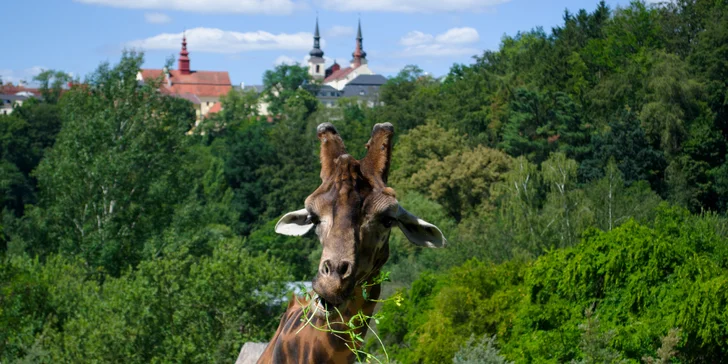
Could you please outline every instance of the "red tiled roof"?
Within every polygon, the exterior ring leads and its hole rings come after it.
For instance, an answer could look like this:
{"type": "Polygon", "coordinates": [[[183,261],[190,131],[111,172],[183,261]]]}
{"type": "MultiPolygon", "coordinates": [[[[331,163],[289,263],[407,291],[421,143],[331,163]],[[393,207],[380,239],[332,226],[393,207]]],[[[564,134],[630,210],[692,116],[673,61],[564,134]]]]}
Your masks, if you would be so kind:
{"type": "MultiPolygon", "coordinates": [[[[222,71],[193,71],[189,74],[183,74],[178,70],[170,70],[170,80],[172,85],[168,86],[165,80],[160,88],[165,89],[170,93],[175,94],[183,94],[187,93],[204,97],[218,97],[227,94],[232,88],[228,72],[222,71]]],[[[163,70],[159,69],[141,69],[142,78],[146,80],[156,78],[163,77],[163,70]]]]}
{"type": "Polygon", "coordinates": [[[324,83],[330,82],[339,79],[343,78],[350,73],[356,69],[356,67],[346,67],[348,68],[343,68],[336,71],[324,80],[324,83]]]}
{"type": "Polygon", "coordinates": [[[173,96],[185,99],[193,103],[198,105],[202,103],[200,99],[194,94],[185,92],[186,93],[174,94],[170,93],[170,91],[166,90],[161,92],[165,93],[170,94],[173,96]]]}
{"type": "Polygon", "coordinates": [[[10,83],[4,85],[0,85],[0,93],[5,94],[16,94],[20,92],[29,92],[36,96],[40,96],[40,90],[36,88],[29,88],[22,86],[16,86],[10,83]]]}
{"type": "Polygon", "coordinates": [[[211,115],[220,112],[222,109],[222,103],[220,102],[216,102],[209,110],[207,114],[207,115],[211,115]]]}

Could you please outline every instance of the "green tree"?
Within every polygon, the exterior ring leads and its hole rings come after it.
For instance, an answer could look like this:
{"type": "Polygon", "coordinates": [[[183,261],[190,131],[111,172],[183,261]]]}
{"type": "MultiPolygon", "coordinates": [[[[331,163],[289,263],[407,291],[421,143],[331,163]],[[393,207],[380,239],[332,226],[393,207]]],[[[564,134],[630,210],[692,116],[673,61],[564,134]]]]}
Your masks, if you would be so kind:
{"type": "Polygon", "coordinates": [[[496,336],[489,337],[485,336],[476,342],[473,335],[455,355],[453,359],[453,364],[511,364],[504,357],[500,355],[497,346],[496,336]]]}
{"type": "Polygon", "coordinates": [[[365,146],[371,135],[372,128],[374,123],[369,121],[367,117],[367,107],[362,105],[354,98],[341,98],[338,102],[338,107],[341,112],[343,119],[336,122],[336,126],[337,130],[347,145],[347,152],[356,158],[360,159],[364,157],[367,150],[365,146]]]}
{"type": "Polygon", "coordinates": [[[275,232],[275,226],[278,221],[278,217],[262,225],[248,236],[244,242],[244,247],[251,252],[258,254],[265,254],[278,260],[286,264],[294,279],[301,280],[310,280],[312,276],[316,273],[319,260],[311,261],[310,256],[311,252],[316,249],[319,245],[318,239],[311,234],[304,237],[294,237],[281,235],[275,232]]]}
{"type": "Polygon", "coordinates": [[[576,188],[576,182],[577,163],[573,160],[569,159],[562,153],[554,153],[541,165],[543,182],[548,186],[550,191],[544,205],[543,215],[548,221],[543,232],[553,236],[550,248],[571,246],[577,243],[582,231],[590,225],[593,217],[582,191],[576,188]]]}
{"type": "Polygon", "coordinates": [[[0,176],[0,193],[3,197],[0,203],[0,209],[6,208],[13,212],[14,216],[19,217],[24,214],[25,205],[35,204],[37,200],[37,182],[31,173],[38,165],[48,149],[53,146],[61,124],[57,105],[41,102],[35,99],[29,99],[20,107],[16,107],[12,115],[0,115],[0,168],[4,171],[0,176]]]}
{"type": "Polygon", "coordinates": [[[432,117],[437,120],[448,129],[457,130],[459,134],[469,136],[470,143],[481,143],[490,147],[495,147],[499,139],[502,125],[505,115],[507,91],[500,78],[495,75],[484,67],[477,65],[470,66],[455,64],[443,81],[438,97],[442,99],[442,104],[434,111],[436,115],[432,117]]]}
{"type": "Polygon", "coordinates": [[[403,184],[415,174],[423,170],[426,164],[430,160],[442,160],[447,156],[458,152],[464,150],[464,138],[455,132],[444,129],[433,122],[426,123],[428,124],[418,126],[400,137],[394,149],[392,160],[392,183],[396,186],[403,184]]]}
{"type": "Polygon", "coordinates": [[[498,206],[495,217],[482,222],[483,215],[460,224],[461,233],[469,239],[477,241],[483,246],[492,246],[490,258],[498,263],[508,259],[520,251],[535,256],[542,254],[548,248],[548,241],[542,238],[543,226],[543,220],[540,215],[546,191],[541,173],[536,165],[528,161],[525,155],[514,159],[511,170],[505,174],[502,182],[498,183],[493,187],[494,199],[498,206]]]}
{"type": "Polygon", "coordinates": [[[502,355],[509,361],[570,362],[582,359],[587,362],[609,362],[623,358],[632,362],[653,354],[661,344],[661,339],[676,326],[690,339],[675,341],[664,351],[678,351],[680,360],[689,361],[719,360],[725,348],[721,332],[722,323],[726,321],[724,296],[726,241],[728,234],[715,226],[725,226],[725,219],[714,215],[692,216],[686,210],[663,205],[649,226],[629,221],[606,233],[590,228],[579,244],[569,248],[553,250],[533,261],[512,260],[499,265],[472,260],[441,274],[424,274],[402,293],[404,300],[399,304],[389,301],[382,306],[384,317],[378,326],[390,356],[397,361],[431,363],[448,361],[474,335],[498,336],[502,355]]]}
{"type": "Polygon", "coordinates": [[[655,62],[646,86],[647,92],[646,101],[640,112],[640,118],[643,122],[646,134],[649,140],[662,148],[668,154],[675,154],[680,150],[688,134],[688,126],[690,122],[701,115],[704,111],[699,102],[703,89],[702,85],[690,77],[687,69],[687,65],[676,56],[659,52],[653,56],[655,62]]]}
{"type": "Polygon", "coordinates": [[[515,93],[514,100],[510,102],[511,111],[507,122],[504,126],[501,147],[511,155],[516,156],[526,155],[530,160],[540,163],[545,160],[551,152],[561,149],[574,158],[581,158],[588,150],[589,133],[580,120],[574,104],[568,95],[561,92],[546,93],[524,89],[518,89],[515,93]]]}
{"type": "Polygon", "coordinates": [[[152,85],[137,86],[136,74],[142,63],[142,56],[134,53],[125,53],[119,64],[112,68],[107,64],[101,65],[82,87],[76,87],[65,95],[61,104],[63,126],[53,149],[42,161],[36,173],[41,191],[41,202],[28,221],[28,237],[25,242],[29,252],[46,254],[57,250],[80,255],[93,266],[102,266],[116,276],[128,265],[136,265],[140,260],[145,240],[168,225],[173,205],[187,190],[180,173],[182,160],[180,151],[185,148],[184,134],[194,119],[192,106],[182,100],[161,96],[152,85]]]}
{"type": "Polygon", "coordinates": [[[610,159],[605,169],[603,178],[585,187],[585,191],[593,209],[596,226],[605,231],[610,231],[617,226],[631,219],[642,221],[651,220],[653,212],[662,200],[653,192],[645,181],[639,181],[629,186],[624,183],[623,177],[614,160],[610,159]]]}
{"type": "Polygon", "coordinates": [[[262,216],[265,221],[280,217],[283,213],[302,208],[305,198],[316,189],[320,183],[318,151],[318,141],[315,134],[316,121],[308,118],[316,112],[319,102],[307,91],[299,90],[295,96],[287,101],[286,116],[274,125],[269,134],[269,141],[275,153],[274,163],[266,163],[257,170],[256,174],[267,187],[267,192],[263,199],[266,209],[262,216]]]}
{"type": "Polygon", "coordinates": [[[233,127],[239,124],[244,123],[251,118],[258,116],[258,94],[253,91],[243,91],[239,92],[233,89],[220,99],[223,108],[217,115],[214,122],[222,122],[221,127],[233,127]]]}
{"type": "Polygon", "coordinates": [[[428,112],[438,109],[439,105],[438,94],[439,82],[431,76],[426,74],[419,67],[412,65],[407,65],[394,77],[390,79],[380,88],[381,100],[384,104],[374,115],[377,122],[391,122],[400,133],[413,128],[427,121],[428,112]]]}
{"type": "Polygon", "coordinates": [[[275,67],[275,69],[266,71],[263,76],[264,89],[263,94],[263,100],[268,103],[268,110],[270,114],[276,115],[282,113],[285,105],[288,99],[294,96],[301,86],[310,83],[311,78],[306,67],[301,66],[297,64],[293,65],[282,64],[275,67]]]}
{"type": "Polygon", "coordinates": [[[588,181],[601,178],[609,160],[613,158],[624,177],[624,181],[628,185],[640,180],[649,181],[653,188],[658,191],[662,191],[664,187],[662,177],[667,164],[662,150],[653,148],[649,143],[639,120],[634,113],[627,110],[623,110],[613,116],[605,131],[593,135],[591,139],[592,149],[591,155],[584,160],[579,166],[579,179],[588,181]]]}
{"type": "Polygon", "coordinates": [[[510,169],[511,161],[507,155],[497,150],[479,146],[478,147],[445,156],[442,160],[429,160],[421,170],[411,176],[407,185],[411,189],[424,193],[429,191],[429,197],[438,202],[458,221],[476,208],[489,201],[493,184],[501,181],[504,174],[510,169]]]}
{"type": "Polygon", "coordinates": [[[53,255],[43,262],[19,256],[4,258],[0,263],[0,291],[4,302],[0,317],[0,356],[3,361],[118,362],[146,363],[178,361],[200,363],[231,361],[236,357],[242,342],[267,340],[276,328],[282,308],[276,301],[285,295],[285,281],[290,277],[277,261],[265,256],[254,257],[241,247],[240,239],[230,239],[219,244],[210,256],[194,257],[183,249],[165,257],[142,262],[136,270],[127,272],[118,278],[107,277],[102,284],[96,275],[89,275],[83,260],[53,255]]]}
{"type": "Polygon", "coordinates": [[[234,194],[233,207],[239,215],[236,230],[246,236],[256,224],[261,223],[260,216],[266,209],[264,198],[266,194],[270,192],[269,180],[261,177],[259,170],[265,166],[274,165],[277,161],[276,149],[269,139],[272,126],[263,121],[254,121],[247,125],[241,125],[228,131],[224,140],[225,176],[228,184],[233,190],[234,194]]]}
{"type": "Polygon", "coordinates": [[[32,79],[40,84],[40,91],[44,101],[51,104],[57,103],[60,99],[61,94],[65,86],[74,79],[68,74],[62,71],[52,70],[44,70],[32,79]]]}

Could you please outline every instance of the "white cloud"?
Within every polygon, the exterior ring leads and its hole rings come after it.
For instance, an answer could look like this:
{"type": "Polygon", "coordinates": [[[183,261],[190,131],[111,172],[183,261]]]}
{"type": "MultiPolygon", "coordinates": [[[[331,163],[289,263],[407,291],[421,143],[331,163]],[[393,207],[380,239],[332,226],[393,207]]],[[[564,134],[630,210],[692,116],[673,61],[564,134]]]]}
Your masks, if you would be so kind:
{"type": "Polygon", "coordinates": [[[401,38],[399,43],[406,48],[398,55],[401,57],[434,57],[451,56],[472,55],[479,52],[476,48],[463,46],[479,41],[479,35],[476,29],[468,27],[452,28],[443,33],[436,36],[418,31],[411,31],[401,38]]]}
{"type": "Polygon", "coordinates": [[[325,33],[326,36],[331,38],[335,37],[339,37],[352,36],[356,33],[353,27],[349,26],[345,26],[335,25],[328,29],[325,33]]]}
{"type": "Polygon", "coordinates": [[[151,9],[176,10],[183,11],[213,13],[241,13],[256,14],[287,15],[293,13],[294,10],[304,8],[305,4],[300,0],[196,0],[192,1],[188,0],[73,0],[81,3],[122,8],[151,9]]]}
{"type": "Polygon", "coordinates": [[[398,12],[417,13],[456,12],[475,12],[482,11],[503,3],[509,2],[511,0],[402,0],[370,0],[366,1],[360,0],[356,1],[348,0],[317,0],[318,5],[325,9],[345,12],[364,11],[398,12]]]}
{"type": "Polygon", "coordinates": [[[171,22],[171,18],[167,15],[163,13],[145,13],[144,16],[147,23],[156,24],[163,24],[171,22]]]}
{"type": "Polygon", "coordinates": [[[0,77],[3,83],[7,83],[10,82],[16,84],[22,81],[29,83],[33,83],[33,77],[37,75],[47,68],[39,66],[34,66],[22,70],[0,69],[0,77]]]}
{"type": "Polygon", "coordinates": [[[464,27],[460,28],[454,28],[450,29],[444,33],[437,36],[434,40],[438,43],[445,44],[463,44],[474,43],[479,41],[479,35],[476,29],[468,27],[464,27]]]}
{"type": "MultiPolygon", "coordinates": [[[[295,50],[299,51],[308,50],[311,46],[312,34],[303,32],[292,34],[283,33],[275,34],[263,31],[247,32],[243,33],[212,28],[197,27],[186,31],[188,50],[192,52],[198,52],[232,54],[250,51],[267,50],[295,50]]],[[[149,38],[128,42],[125,46],[147,50],[180,50],[183,33],[164,33],[149,38]]]]}
{"type": "Polygon", "coordinates": [[[432,42],[433,38],[432,34],[427,34],[420,31],[411,31],[404,36],[400,40],[400,44],[407,46],[413,46],[432,42]]]}
{"type": "Polygon", "coordinates": [[[32,67],[24,69],[23,72],[26,76],[27,75],[31,76],[31,78],[39,74],[47,69],[47,67],[35,66],[32,67]]]}
{"type": "Polygon", "coordinates": [[[288,56],[282,55],[281,55],[274,61],[274,65],[278,66],[283,64],[290,65],[294,65],[299,62],[293,58],[288,56]]]}

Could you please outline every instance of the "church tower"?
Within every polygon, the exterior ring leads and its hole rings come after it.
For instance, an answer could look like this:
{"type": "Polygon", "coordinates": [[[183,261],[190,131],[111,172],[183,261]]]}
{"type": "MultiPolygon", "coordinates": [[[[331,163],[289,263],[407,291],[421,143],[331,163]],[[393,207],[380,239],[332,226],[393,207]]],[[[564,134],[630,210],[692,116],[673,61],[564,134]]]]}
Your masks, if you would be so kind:
{"type": "Polygon", "coordinates": [[[186,75],[191,74],[190,64],[189,53],[187,49],[186,35],[183,33],[182,48],[180,52],[180,56],[178,62],[178,68],[181,74],[186,75]]]}
{"type": "Polygon", "coordinates": [[[351,61],[351,67],[355,68],[367,63],[366,57],[366,53],[363,49],[363,40],[361,28],[361,22],[359,18],[355,50],[352,55],[353,57],[351,61]]]}
{"type": "Polygon", "coordinates": [[[309,67],[309,75],[311,75],[314,80],[323,80],[325,75],[325,69],[324,64],[325,62],[323,57],[324,53],[320,47],[320,37],[318,21],[318,16],[316,20],[313,49],[309,53],[310,57],[308,61],[309,67]]]}

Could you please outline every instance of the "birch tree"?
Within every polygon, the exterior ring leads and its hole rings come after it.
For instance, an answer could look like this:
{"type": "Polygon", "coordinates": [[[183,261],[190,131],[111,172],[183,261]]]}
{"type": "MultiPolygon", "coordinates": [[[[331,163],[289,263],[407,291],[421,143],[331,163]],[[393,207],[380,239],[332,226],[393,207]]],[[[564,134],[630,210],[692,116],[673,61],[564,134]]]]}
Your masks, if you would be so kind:
{"type": "Polygon", "coordinates": [[[194,120],[191,106],[185,101],[163,96],[151,85],[138,86],[135,76],[144,61],[141,54],[125,53],[117,66],[103,64],[81,85],[68,92],[61,102],[62,128],[54,148],[42,162],[36,172],[41,191],[41,203],[33,213],[37,219],[31,223],[43,228],[44,238],[34,240],[43,252],[61,251],[82,256],[91,266],[102,266],[114,275],[139,261],[144,241],[169,223],[174,204],[186,189],[184,177],[180,173],[185,147],[184,134],[194,120]]]}

